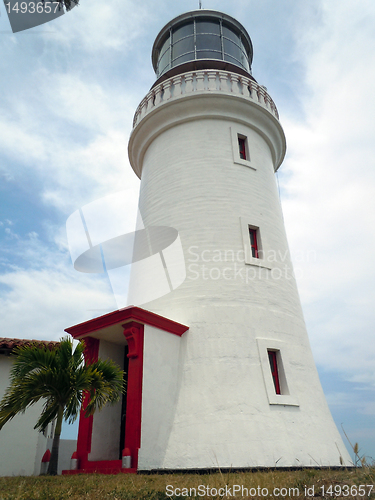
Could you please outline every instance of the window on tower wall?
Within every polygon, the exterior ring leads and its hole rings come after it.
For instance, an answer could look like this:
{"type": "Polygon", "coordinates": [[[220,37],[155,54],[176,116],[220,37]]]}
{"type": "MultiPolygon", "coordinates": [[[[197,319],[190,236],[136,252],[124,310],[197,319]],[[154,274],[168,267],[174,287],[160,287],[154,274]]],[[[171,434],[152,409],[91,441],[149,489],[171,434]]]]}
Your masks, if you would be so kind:
{"type": "Polygon", "coordinates": [[[244,259],[245,264],[251,265],[268,269],[272,269],[272,262],[268,257],[270,253],[267,238],[267,232],[263,231],[260,225],[262,221],[261,219],[255,216],[251,216],[251,218],[244,217],[240,217],[240,224],[242,236],[244,259]]]}
{"type": "Polygon", "coordinates": [[[293,347],[288,343],[273,339],[256,338],[260,359],[260,363],[263,375],[267,397],[270,405],[299,406],[295,391],[293,384],[293,372],[289,362],[289,351],[293,352],[293,347]]]}
{"type": "Polygon", "coordinates": [[[277,353],[276,351],[268,350],[268,355],[270,366],[273,381],[275,389],[276,394],[280,395],[281,394],[280,385],[279,373],[277,359],[277,353]]]}
{"type": "Polygon", "coordinates": [[[258,245],[257,229],[251,228],[249,227],[250,244],[252,257],[255,258],[259,258],[258,245]]]}
{"type": "Polygon", "coordinates": [[[247,159],[246,150],[246,139],[242,137],[238,137],[239,151],[240,158],[243,160],[245,160],[247,159]]]}
{"type": "Polygon", "coordinates": [[[250,147],[248,135],[248,130],[244,127],[231,126],[230,130],[232,145],[233,160],[234,164],[236,164],[248,167],[254,170],[256,170],[255,166],[251,163],[250,152],[250,147]]]}
{"type": "Polygon", "coordinates": [[[247,141],[247,137],[242,135],[241,135],[237,134],[238,140],[239,156],[241,160],[249,160],[248,146],[247,141]]]}

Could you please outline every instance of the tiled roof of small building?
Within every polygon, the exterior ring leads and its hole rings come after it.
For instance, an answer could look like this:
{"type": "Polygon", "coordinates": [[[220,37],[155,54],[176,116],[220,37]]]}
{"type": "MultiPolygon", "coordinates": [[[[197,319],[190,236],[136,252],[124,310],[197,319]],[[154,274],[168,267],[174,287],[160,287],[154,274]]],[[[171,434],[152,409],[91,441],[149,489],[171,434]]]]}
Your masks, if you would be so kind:
{"type": "Polygon", "coordinates": [[[15,348],[20,346],[33,345],[47,346],[50,349],[59,345],[59,342],[53,341],[47,341],[30,339],[26,339],[4,338],[0,337],[0,353],[9,353],[15,348]]]}

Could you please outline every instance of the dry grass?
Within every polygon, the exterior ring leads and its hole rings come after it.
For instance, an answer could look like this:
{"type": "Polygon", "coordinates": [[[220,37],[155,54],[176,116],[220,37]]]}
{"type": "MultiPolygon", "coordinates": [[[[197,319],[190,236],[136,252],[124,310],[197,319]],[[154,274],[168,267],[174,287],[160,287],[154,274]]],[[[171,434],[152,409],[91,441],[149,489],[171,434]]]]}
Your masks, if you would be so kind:
{"type": "MultiPolygon", "coordinates": [[[[306,498],[305,493],[305,487],[315,487],[315,497],[321,497],[322,485],[326,490],[330,485],[337,486],[350,485],[369,485],[375,483],[375,467],[362,467],[357,469],[323,470],[310,469],[289,471],[277,470],[240,473],[185,474],[121,475],[87,475],[48,477],[12,477],[0,478],[0,500],[64,500],[68,499],[77,500],[85,499],[90,500],[156,500],[197,498],[212,499],[235,498],[239,500],[247,498],[277,498],[275,495],[271,496],[275,488],[298,488],[299,495],[294,492],[278,498],[293,498],[297,500],[306,498]],[[268,488],[269,496],[260,495],[244,496],[240,493],[235,496],[215,495],[210,496],[199,494],[198,485],[211,488],[231,488],[235,485],[239,485],[245,488],[268,488]],[[179,495],[166,496],[166,485],[172,485],[174,489],[180,487],[179,495]],[[197,488],[197,493],[195,497],[193,489],[191,497],[183,488],[197,488]]],[[[375,486],[370,497],[366,495],[345,495],[328,494],[324,498],[369,499],[375,499],[375,486]]]]}

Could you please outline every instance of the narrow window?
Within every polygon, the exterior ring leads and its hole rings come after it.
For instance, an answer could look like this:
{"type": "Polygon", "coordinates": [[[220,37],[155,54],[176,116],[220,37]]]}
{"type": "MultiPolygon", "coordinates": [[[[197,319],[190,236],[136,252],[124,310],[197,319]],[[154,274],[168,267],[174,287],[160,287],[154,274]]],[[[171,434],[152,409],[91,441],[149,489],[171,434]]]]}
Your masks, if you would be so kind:
{"type": "Polygon", "coordinates": [[[268,355],[270,364],[271,372],[275,388],[275,390],[276,394],[280,395],[281,394],[279,376],[277,362],[277,352],[275,351],[268,351],[268,355]]]}
{"type": "Polygon", "coordinates": [[[251,248],[252,256],[254,258],[259,258],[258,250],[257,231],[258,230],[249,227],[250,244],[251,248]]]}
{"type": "Polygon", "coordinates": [[[239,155],[241,159],[245,160],[247,159],[246,150],[246,138],[242,137],[238,137],[239,151],[239,155]]]}

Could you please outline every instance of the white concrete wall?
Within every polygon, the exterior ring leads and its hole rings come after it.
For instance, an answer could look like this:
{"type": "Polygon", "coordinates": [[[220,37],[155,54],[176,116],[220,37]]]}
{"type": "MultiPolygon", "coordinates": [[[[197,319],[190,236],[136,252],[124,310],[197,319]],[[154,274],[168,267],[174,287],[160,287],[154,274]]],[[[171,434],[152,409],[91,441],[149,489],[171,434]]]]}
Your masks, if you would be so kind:
{"type": "Polygon", "coordinates": [[[141,447],[139,453],[138,469],[144,470],[163,467],[165,455],[174,423],[174,419],[181,380],[181,369],[179,371],[181,338],[177,336],[147,325],[144,325],[144,365],[142,395],[142,410],[141,447]]]}
{"type": "MultiPolygon", "coordinates": [[[[42,412],[43,403],[38,403],[27,409],[25,413],[16,416],[4,426],[0,432],[0,476],[6,476],[31,475],[40,473],[40,465],[41,459],[46,449],[47,438],[33,428],[42,412]]],[[[13,358],[0,354],[0,398],[3,397],[6,389],[9,385],[9,374],[12,364],[13,358]]]]}
{"type": "Polygon", "coordinates": [[[59,449],[58,472],[59,476],[63,470],[70,470],[70,462],[72,454],[76,451],[77,447],[77,441],[73,440],[61,439],[59,449]]]}
{"type": "MultiPolygon", "coordinates": [[[[121,400],[114,405],[107,405],[100,411],[95,412],[93,418],[93,426],[91,452],[88,458],[93,461],[98,460],[119,460],[120,436],[121,400]]],[[[123,370],[124,351],[124,347],[104,340],[100,340],[99,349],[99,358],[103,360],[110,359],[116,363],[123,370]]]]}
{"type": "Polygon", "coordinates": [[[161,105],[146,116],[132,133],[131,148],[141,148],[138,157],[143,159],[139,206],[145,226],[158,225],[171,226],[179,231],[186,261],[187,277],[184,283],[172,292],[142,307],[190,326],[181,339],[179,349],[162,335],[146,336],[144,376],[145,384],[143,411],[141,458],[139,468],[181,468],[325,465],[340,465],[340,453],[347,465],[350,459],[328,409],[312,356],[291,264],[274,174],[275,160],[281,156],[282,132],[274,117],[244,99],[229,94],[225,96],[197,92],[196,96],[161,105]],[[269,343],[282,342],[281,355],[288,359],[289,384],[293,388],[290,404],[269,404],[257,338],[269,343]],[[272,258],[259,267],[241,262],[243,247],[241,219],[258,226],[272,258]],[[233,130],[247,135],[252,168],[234,163],[232,138],[233,130]],[[160,381],[154,381],[155,391],[160,387],[160,400],[156,392],[150,397],[152,372],[160,370],[161,359],[172,372],[177,369],[171,388],[166,391],[167,371],[161,372],[160,381]],[[148,342],[159,346],[158,356],[148,356],[148,342]],[[150,421],[154,411],[163,416],[154,427],[150,421]],[[237,260],[224,259],[227,250],[233,250],[237,260]]]}

